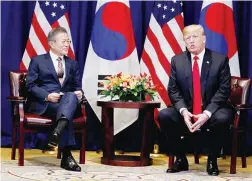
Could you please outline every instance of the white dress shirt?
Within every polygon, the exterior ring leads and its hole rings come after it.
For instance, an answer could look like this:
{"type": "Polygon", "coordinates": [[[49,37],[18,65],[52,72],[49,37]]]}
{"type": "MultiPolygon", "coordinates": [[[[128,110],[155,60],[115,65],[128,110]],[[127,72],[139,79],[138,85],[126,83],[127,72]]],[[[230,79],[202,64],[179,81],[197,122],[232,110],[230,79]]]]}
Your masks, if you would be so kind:
{"type": "Polygon", "coordinates": [[[205,49],[203,49],[203,50],[200,54],[196,55],[195,55],[191,53],[191,59],[192,65],[192,69],[193,71],[194,60],[195,62],[194,57],[197,56],[198,58],[198,60],[197,60],[200,73],[200,77],[201,76],[201,72],[203,60],[205,52],[205,49]]]}

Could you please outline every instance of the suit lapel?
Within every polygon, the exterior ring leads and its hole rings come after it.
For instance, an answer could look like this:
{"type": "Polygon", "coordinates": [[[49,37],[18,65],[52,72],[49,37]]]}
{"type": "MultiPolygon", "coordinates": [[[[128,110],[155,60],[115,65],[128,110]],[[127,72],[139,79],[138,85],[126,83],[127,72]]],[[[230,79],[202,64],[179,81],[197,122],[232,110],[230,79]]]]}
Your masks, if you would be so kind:
{"type": "Polygon", "coordinates": [[[201,88],[202,100],[204,100],[205,92],[206,85],[207,81],[208,73],[209,73],[209,69],[211,65],[212,62],[211,57],[210,51],[207,49],[205,49],[205,53],[202,64],[201,73],[201,88]]]}
{"type": "Polygon", "coordinates": [[[65,62],[65,74],[66,74],[63,82],[62,87],[64,86],[68,78],[71,66],[70,61],[71,61],[73,60],[69,60],[66,56],[64,56],[65,62]]]}
{"type": "Polygon", "coordinates": [[[50,71],[53,75],[53,76],[58,83],[60,83],[55,69],[51,58],[49,53],[48,53],[44,55],[45,57],[45,64],[50,71]]]}
{"type": "Polygon", "coordinates": [[[187,77],[187,81],[189,90],[191,97],[193,96],[192,76],[192,68],[191,57],[190,52],[187,51],[187,54],[185,56],[185,70],[184,68],[185,72],[185,77],[187,77]]]}

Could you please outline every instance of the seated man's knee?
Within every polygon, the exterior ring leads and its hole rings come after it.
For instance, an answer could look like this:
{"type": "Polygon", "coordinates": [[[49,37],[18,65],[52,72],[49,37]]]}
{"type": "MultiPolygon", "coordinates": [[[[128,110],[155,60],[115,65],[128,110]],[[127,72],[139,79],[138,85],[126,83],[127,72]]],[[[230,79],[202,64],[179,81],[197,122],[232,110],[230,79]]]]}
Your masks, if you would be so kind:
{"type": "Polygon", "coordinates": [[[225,114],[221,114],[215,117],[215,119],[216,123],[212,124],[216,127],[220,127],[218,128],[227,127],[232,123],[232,122],[234,118],[232,115],[225,114]]]}
{"type": "Polygon", "coordinates": [[[73,92],[68,92],[66,93],[65,93],[63,97],[66,99],[68,99],[70,101],[78,101],[77,95],[73,92]]]}
{"type": "Polygon", "coordinates": [[[159,112],[158,119],[160,123],[161,128],[162,126],[162,125],[166,124],[171,120],[172,116],[175,112],[176,111],[172,108],[166,108],[164,109],[159,112]]]}

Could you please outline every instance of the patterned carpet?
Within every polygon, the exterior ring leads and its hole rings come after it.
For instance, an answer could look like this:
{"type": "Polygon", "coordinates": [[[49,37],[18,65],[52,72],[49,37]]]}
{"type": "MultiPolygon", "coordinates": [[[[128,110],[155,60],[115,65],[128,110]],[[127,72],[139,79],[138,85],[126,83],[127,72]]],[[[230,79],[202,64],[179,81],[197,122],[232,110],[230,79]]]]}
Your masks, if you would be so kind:
{"type": "MultiPolygon", "coordinates": [[[[60,163],[60,160],[55,158],[55,155],[34,155],[33,157],[25,159],[25,166],[21,167],[17,166],[17,160],[1,160],[1,180],[6,181],[26,181],[30,180],[37,181],[65,181],[63,180],[72,181],[90,181],[88,180],[97,181],[133,181],[137,180],[150,181],[200,181],[204,180],[225,181],[236,181],[240,180],[247,181],[252,181],[252,173],[248,171],[238,171],[238,173],[234,175],[228,174],[228,161],[222,161],[219,165],[221,173],[218,177],[208,176],[205,170],[206,157],[201,157],[199,165],[194,164],[192,157],[189,158],[190,170],[188,171],[172,174],[165,173],[167,166],[167,157],[165,156],[157,158],[154,158],[154,163],[152,166],[140,167],[127,167],[109,166],[100,164],[100,158],[101,154],[87,154],[87,160],[85,165],[81,165],[82,169],[82,172],[72,172],[64,170],[59,167],[60,163]]],[[[74,153],[74,157],[78,160],[78,153],[74,153]]]]}

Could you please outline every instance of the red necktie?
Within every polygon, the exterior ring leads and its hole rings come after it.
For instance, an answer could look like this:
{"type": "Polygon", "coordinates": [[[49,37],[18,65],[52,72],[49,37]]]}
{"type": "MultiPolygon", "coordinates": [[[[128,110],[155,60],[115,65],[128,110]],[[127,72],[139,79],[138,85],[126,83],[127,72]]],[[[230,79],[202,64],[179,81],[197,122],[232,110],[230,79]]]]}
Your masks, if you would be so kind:
{"type": "MultiPolygon", "coordinates": [[[[195,115],[200,114],[202,113],[201,100],[202,102],[201,91],[200,74],[199,68],[197,60],[200,59],[196,56],[192,59],[194,59],[193,70],[192,74],[193,78],[193,114],[195,115]]],[[[197,121],[196,117],[195,119],[194,117],[194,121],[197,121]]]]}

